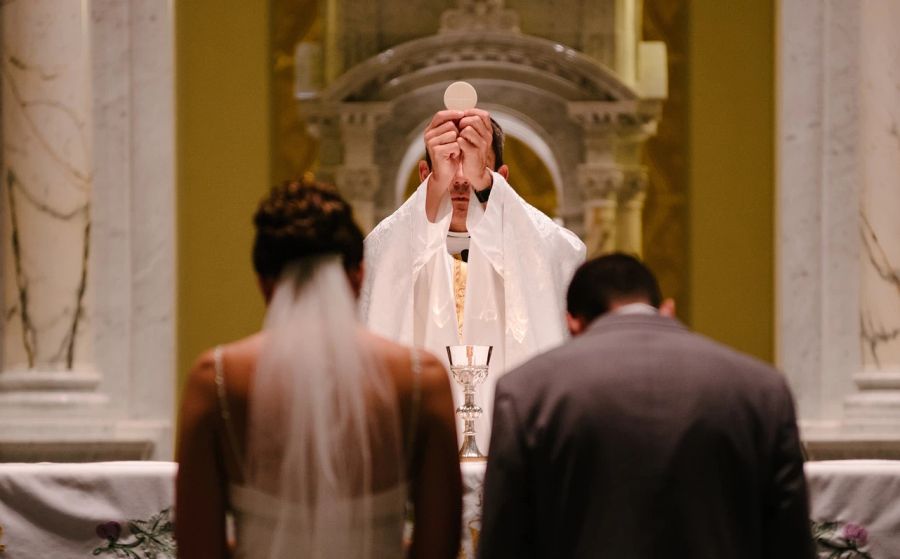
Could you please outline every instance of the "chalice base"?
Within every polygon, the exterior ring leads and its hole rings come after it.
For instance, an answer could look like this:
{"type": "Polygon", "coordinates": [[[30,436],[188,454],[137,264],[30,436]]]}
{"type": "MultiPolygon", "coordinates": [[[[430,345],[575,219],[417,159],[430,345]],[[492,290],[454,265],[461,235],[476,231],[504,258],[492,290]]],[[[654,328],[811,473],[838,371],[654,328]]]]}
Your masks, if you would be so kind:
{"type": "Polygon", "coordinates": [[[477,446],[476,439],[473,434],[466,434],[464,438],[462,445],[459,451],[459,459],[461,462],[482,461],[486,460],[486,456],[481,453],[477,446]]]}

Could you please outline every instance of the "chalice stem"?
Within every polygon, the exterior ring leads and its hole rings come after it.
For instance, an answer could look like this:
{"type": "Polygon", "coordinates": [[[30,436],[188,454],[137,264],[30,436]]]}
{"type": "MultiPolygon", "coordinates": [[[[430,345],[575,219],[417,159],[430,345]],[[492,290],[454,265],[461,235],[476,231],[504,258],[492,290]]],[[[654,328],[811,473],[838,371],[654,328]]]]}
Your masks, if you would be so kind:
{"type": "Polygon", "coordinates": [[[460,459],[464,461],[471,460],[481,460],[485,458],[477,446],[475,426],[475,419],[481,415],[481,409],[475,405],[475,388],[473,383],[468,382],[464,384],[464,404],[463,408],[465,412],[463,416],[464,420],[463,443],[459,453],[460,459]]]}
{"type": "Polygon", "coordinates": [[[474,407],[475,403],[474,399],[475,395],[475,390],[474,385],[470,383],[466,383],[464,387],[464,400],[466,407],[470,408],[474,407]]]}
{"type": "Polygon", "coordinates": [[[475,436],[474,420],[464,420],[464,435],[470,435],[475,436]]]}
{"type": "Polygon", "coordinates": [[[450,365],[450,370],[454,379],[463,389],[464,399],[462,403],[456,410],[457,416],[463,420],[463,442],[458,454],[462,461],[475,460],[484,460],[485,456],[479,450],[476,443],[476,432],[475,421],[482,415],[483,411],[476,403],[475,398],[476,385],[482,383],[487,376],[493,347],[480,345],[461,345],[457,346],[447,346],[447,355],[450,365]]]}

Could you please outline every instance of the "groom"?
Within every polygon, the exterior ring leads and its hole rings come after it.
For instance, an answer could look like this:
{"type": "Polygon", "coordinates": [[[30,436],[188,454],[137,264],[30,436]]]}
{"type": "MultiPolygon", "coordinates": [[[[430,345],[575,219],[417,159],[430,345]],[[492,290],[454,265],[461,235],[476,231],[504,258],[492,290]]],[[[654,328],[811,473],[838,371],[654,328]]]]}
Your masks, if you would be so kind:
{"type": "MultiPolygon", "coordinates": [[[[362,318],[374,332],[400,342],[423,347],[446,359],[446,346],[464,344],[494,346],[489,378],[479,390],[478,403],[485,409],[484,418],[491,418],[494,384],[503,373],[532,356],[560,344],[566,337],[564,292],[574,270],[584,260],[585,246],[579,238],[524,201],[507,181],[509,168],[503,163],[503,131],[485,110],[473,109],[462,111],[447,110],[436,113],[425,131],[426,159],[419,162],[420,187],[401,207],[383,221],[366,237],[366,277],[361,296],[362,318]]],[[[478,428],[478,445],[486,452],[491,431],[487,419],[478,428]]],[[[457,405],[463,400],[460,388],[454,385],[457,405]]]]}
{"type": "Polygon", "coordinates": [[[680,322],[662,314],[659,286],[651,271],[638,260],[623,254],[611,254],[589,261],[576,272],[568,292],[569,325],[575,338],[562,346],[536,358],[504,377],[498,384],[491,454],[486,471],[479,557],[485,559],[626,557],[630,559],[695,559],[814,559],[803,460],[791,393],[784,376],[771,367],[687,330],[680,322]]]}

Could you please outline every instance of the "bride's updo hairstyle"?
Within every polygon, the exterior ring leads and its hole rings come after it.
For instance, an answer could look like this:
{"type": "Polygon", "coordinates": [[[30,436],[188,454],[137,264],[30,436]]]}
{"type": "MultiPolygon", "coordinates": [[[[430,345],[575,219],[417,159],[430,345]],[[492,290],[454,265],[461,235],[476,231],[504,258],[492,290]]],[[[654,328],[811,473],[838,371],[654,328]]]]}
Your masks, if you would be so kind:
{"type": "Polygon", "coordinates": [[[287,265],[308,257],[332,254],[341,256],[346,271],[351,274],[359,270],[363,257],[363,234],[354,220],[351,206],[343,199],[334,187],[305,178],[286,182],[273,188],[260,203],[254,218],[256,234],[253,250],[253,262],[256,273],[264,280],[277,280],[287,265]]]}

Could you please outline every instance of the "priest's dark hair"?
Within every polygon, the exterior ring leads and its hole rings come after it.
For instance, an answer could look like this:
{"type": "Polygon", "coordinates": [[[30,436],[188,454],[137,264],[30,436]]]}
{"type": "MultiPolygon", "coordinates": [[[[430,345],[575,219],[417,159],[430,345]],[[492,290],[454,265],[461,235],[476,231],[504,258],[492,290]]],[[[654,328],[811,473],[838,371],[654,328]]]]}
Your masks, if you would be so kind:
{"type": "Polygon", "coordinates": [[[254,216],[256,233],[252,256],[256,273],[262,278],[277,279],[288,264],[308,256],[334,254],[342,257],[344,268],[349,271],[359,270],[363,257],[363,234],[354,220],[352,209],[334,187],[314,180],[310,174],[299,180],[288,181],[271,189],[268,195],[262,199],[254,216]]]}
{"type": "Polygon", "coordinates": [[[588,323],[610,311],[613,303],[645,302],[658,308],[661,302],[661,295],[657,280],[650,269],[645,266],[638,258],[619,252],[597,257],[582,264],[574,274],[567,292],[567,311],[572,317],[581,319],[588,323]]]}
{"type": "MultiPolygon", "coordinates": [[[[492,134],[492,142],[491,146],[495,158],[493,170],[496,171],[504,164],[503,156],[505,137],[504,131],[497,121],[491,116],[492,134]]],[[[432,162],[430,156],[426,148],[425,157],[425,161],[430,170],[432,167],[432,162]]]]}

